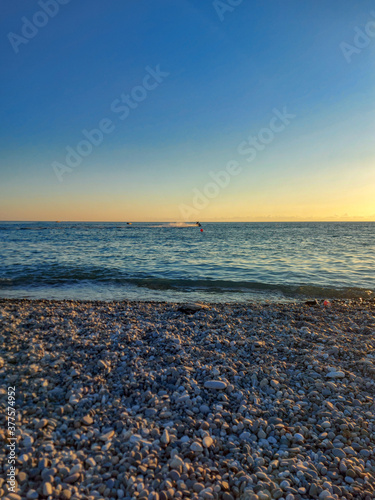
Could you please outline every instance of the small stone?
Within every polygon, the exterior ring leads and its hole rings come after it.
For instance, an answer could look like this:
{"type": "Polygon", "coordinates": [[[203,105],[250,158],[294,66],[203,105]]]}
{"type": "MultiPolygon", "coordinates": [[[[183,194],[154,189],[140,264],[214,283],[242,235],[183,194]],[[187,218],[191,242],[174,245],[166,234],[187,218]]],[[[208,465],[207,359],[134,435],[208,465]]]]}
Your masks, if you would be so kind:
{"type": "Polygon", "coordinates": [[[170,461],[169,463],[170,467],[174,469],[178,469],[183,466],[184,462],[183,461],[179,456],[175,455],[170,461]]]}
{"type": "Polygon", "coordinates": [[[294,440],[298,442],[303,442],[304,440],[304,436],[302,434],[298,433],[297,432],[294,436],[294,440]]]}
{"type": "Polygon", "coordinates": [[[153,417],[158,413],[157,409],[153,408],[147,408],[145,411],[145,416],[148,417],[153,417]]]}
{"type": "Polygon", "coordinates": [[[70,468],[69,475],[72,475],[78,472],[81,472],[82,468],[81,464],[78,464],[74,465],[71,469],[70,468]]]}
{"type": "Polygon", "coordinates": [[[352,469],[348,469],[346,472],[346,475],[350,477],[355,478],[357,476],[356,472],[352,469]]]}
{"type": "Polygon", "coordinates": [[[227,385],[227,383],[223,381],[215,380],[209,380],[204,383],[204,387],[208,389],[218,390],[222,390],[226,389],[227,385]]]}
{"type": "Polygon", "coordinates": [[[78,473],[73,474],[69,476],[64,480],[65,482],[70,484],[76,482],[80,477],[80,473],[76,472],[78,473]]]}
{"type": "Polygon", "coordinates": [[[200,483],[196,483],[198,482],[194,483],[192,489],[193,487],[194,492],[198,493],[202,492],[205,488],[204,484],[200,483]]]}
{"type": "Polygon", "coordinates": [[[64,500],[70,500],[72,495],[72,492],[70,490],[66,489],[64,489],[61,493],[61,498],[64,500]]]}
{"type": "Polygon", "coordinates": [[[48,482],[45,482],[43,486],[43,495],[46,496],[52,495],[53,491],[53,489],[52,485],[48,482]]]}
{"type": "Polygon", "coordinates": [[[260,383],[259,386],[260,384],[260,388],[266,388],[264,387],[268,386],[268,379],[264,378],[263,378],[260,383]]]}
{"type": "Polygon", "coordinates": [[[204,310],[208,310],[210,308],[207,305],[198,303],[188,303],[181,305],[177,310],[186,314],[193,314],[197,312],[198,311],[204,310]]]}
{"type": "Polygon", "coordinates": [[[90,457],[86,459],[85,463],[90,467],[95,467],[96,465],[96,460],[95,462],[94,458],[90,457]]]}
{"type": "Polygon", "coordinates": [[[170,441],[170,437],[167,429],[165,429],[160,439],[160,442],[165,445],[168,445],[170,441]]]}
{"type": "Polygon", "coordinates": [[[203,451],[203,447],[197,442],[193,442],[190,447],[191,450],[195,452],[201,452],[203,451]]]}
{"type": "Polygon", "coordinates": [[[313,498],[317,498],[318,494],[318,492],[317,485],[314,483],[312,483],[309,489],[309,493],[313,498]]]}
{"type": "Polygon", "coordinates": [[[272,494],[272,498],[276,500],[277,500],[283,496],[283,491],[279,488],[275,488],[277,489],[273,490],[272,494]]]}
{"type": "Polygon", "coordinates": [[[30,436],[25,436],[25,438],[23,440],[22,445],[26,448],[27,448],[31,447],[34,442],[34,439],[30,436]]]}
{"type": "Polygon", "coordinates": [[[356,455],[356,453],[352,447],[348,447],[348,446],[344,448],[343,447],[343,451],[348,455],[356,455]]]}
{"type": "Polygon", "coordinates": [[[84,416],[81,420],[81,423],[86,426],[92,425],[94,421],[93,420],[91,416],[89,415],[84,416]]]}
{"type": "Polygon", "coordinates": [[[213,439],[209,436],[205,436],[203,439],[203,446],[206,448],[208,448],[212,446],[213,444],[213,439]]]}
{"type": "Polygon", "coordinates": [[[26,464],[28,461],[30,457],[28,457],[30,456],[26,454],[22,454],[19,458],[20,461],[24,464],[26,464]]]}
{"type": "Polygon", "coordinates": [[[210,409],[208,405],[202,404],[199,409],[201,413],[206,414],[210,413],[210,409]]]}
{"type": "Polygon", "coordinates": [[[345,373],[341,371],[332,371],[326,374],[327,379],[328,378],[338,379],[345,378],[345,373]]]}
{"type": "Polygon", "coordinates": [[[35,500],[39,498],[39,494],[36,490],[32,489],[31,489],[27,492],[26,496],[28,499],[35,500]]]}
{"type": "Polygon", "coordinates": [[[180,473],[176,470],[171,470],[169,474],[169,477],[174,481],[179,481],[180,479],[180,473]]]}
{"type": "Polygon", "coordinates": [[[234,498],[230,493],[226,492],[224,492],[222,496],[222,499],[225,500],[234,500],[234,498]]]}
{"type": "Polygon", "coordinates": [[[258,496],[259,500],[271,500],[272,497],[271,496],[270,492],[267,490],[262,490],[258,492],[258,496]]]}
{"type": "Polygon", "coordinates": [[[79,397],[73,394],[73,395],[70,396],[69,400],[69,404],[74,406],[78,404],[80,400],[79,397]]]}
{"type": "Polygon", "coordinates": [[[364,458],[368,458],[370,455],[370,451],[366,449],[361,449],[359,452],[361,456],[366,457],[364,458]]]}
{"type": "Polygon", "coordinates": [[[319,495],[319,500],[325,500],[329,495],[330,497],[330,492],[327,490],[323,490],[319,495]]]}
{"type": "Polygon", "coordinates": [[[346,454],[344,450],[339,448],[335,448],[331,450],[331,451],[333,455],[334,456],[342,459],[346,457],[346,454]]]}
{"type": "Polygon", "coordinates": [[[22,471],[18,473],[18,477],[17,478],[19,482],[20,483],[22,484],[24,482],[28,479],[27,473],[26,473],[22,471]]]}
{"type": "Polygon", "coordinates": [[[43,419],[39,421],[36,425],[36,429],[41,429],[48,425],[48,421],[47,419],[43,419]]]}
{"type": "Polygon", "coordinates": [[[103,441],[107,441],[111,440],[115,433],[115,431],[113,430],[110,431],[100,436],[100,439],[103,441]]]}

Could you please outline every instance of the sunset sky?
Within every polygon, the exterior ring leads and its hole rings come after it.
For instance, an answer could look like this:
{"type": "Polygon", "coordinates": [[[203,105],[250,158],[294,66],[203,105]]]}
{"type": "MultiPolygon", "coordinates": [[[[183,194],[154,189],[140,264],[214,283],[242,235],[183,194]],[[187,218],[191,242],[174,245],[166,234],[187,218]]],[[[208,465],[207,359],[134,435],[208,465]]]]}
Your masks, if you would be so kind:
{"type": "Polygon", "coordinates": [[[291,220],[375,220],[375,6],[372,0],[308,0],[211,1],[191,0],[125,1],[75,0],[16,1],[3,3],[0,23],[1,107],[3,112],[0,127],[0,220],[178,221],[183,220],[220,221],[291,220]]]}

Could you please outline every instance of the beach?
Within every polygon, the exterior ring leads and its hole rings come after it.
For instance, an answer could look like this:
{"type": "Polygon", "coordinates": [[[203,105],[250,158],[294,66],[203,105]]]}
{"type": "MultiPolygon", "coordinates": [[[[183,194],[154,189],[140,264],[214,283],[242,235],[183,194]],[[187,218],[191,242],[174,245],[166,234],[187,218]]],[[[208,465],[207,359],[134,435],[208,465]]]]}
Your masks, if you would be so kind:
{"type": "Polygon", "coordinates": [[[326,308],[321,301],[278,303],[185,304],[164,302],[94,301],[0,299],[1,352],[0,357],[2,439],[7,442],[9,387],[14,388],[16,428],[15,492],[8,491],[9,447],[1,447],[0,497],[14,500],[25,498],[168,500],[176,498],[233,500],[306,499],[375,499],[375,300],[333,300],[326,308]]]}

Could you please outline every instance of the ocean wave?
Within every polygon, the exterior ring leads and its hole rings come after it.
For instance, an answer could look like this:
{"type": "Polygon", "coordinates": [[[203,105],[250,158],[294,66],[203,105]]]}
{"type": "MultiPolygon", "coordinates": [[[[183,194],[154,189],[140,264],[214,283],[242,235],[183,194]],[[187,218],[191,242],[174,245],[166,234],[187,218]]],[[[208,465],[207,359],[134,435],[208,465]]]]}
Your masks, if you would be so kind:
{"type": "Polygon", "coordinates": [[[337,288],[315,284],[268,283],[260,282],[205,279],[177,279],[153,277],[122,277],[108,276],[104,271],[99,274],[90,272],[53,276],[44,275],[43,277],[30,275],[21,276],[14,278],[0,278],[0,289],[4,290],[29,287],[66,286],[82,285],[95,287],[100,286],[104,288],[108,285],[119,287],[130,285],[151,290],[166,290],[180,292],[198,291],[210,294],[229,294],[233,293],[240,294],[259,292],[263,294],[271,293],[290,298],[339,298],[343,299],[358,298],[375,298],[375,291],[356,287],[345,287],[337,288]]]}

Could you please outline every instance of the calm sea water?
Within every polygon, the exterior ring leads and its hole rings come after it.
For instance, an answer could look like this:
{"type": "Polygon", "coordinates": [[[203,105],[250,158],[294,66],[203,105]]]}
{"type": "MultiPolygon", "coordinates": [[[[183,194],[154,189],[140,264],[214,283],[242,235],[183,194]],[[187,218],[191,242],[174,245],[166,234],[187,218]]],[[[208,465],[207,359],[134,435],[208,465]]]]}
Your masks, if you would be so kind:
{"type": "Polygon", "coordinates": [[[120,223],[0,223],[0,297],[11,297],[107,300],[131,299],[179,301],[194,300],[216,301],[289,300],[312,298],[328,298],[375,297],[375,223],[203,223],[203,233],[198,227],[169,224],[120,223]]]}

